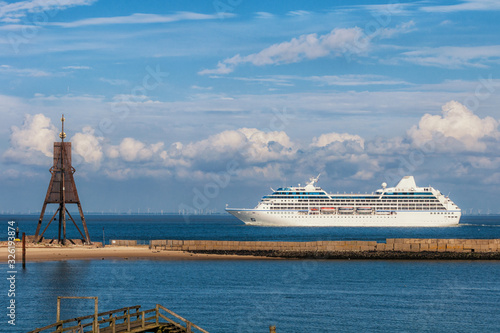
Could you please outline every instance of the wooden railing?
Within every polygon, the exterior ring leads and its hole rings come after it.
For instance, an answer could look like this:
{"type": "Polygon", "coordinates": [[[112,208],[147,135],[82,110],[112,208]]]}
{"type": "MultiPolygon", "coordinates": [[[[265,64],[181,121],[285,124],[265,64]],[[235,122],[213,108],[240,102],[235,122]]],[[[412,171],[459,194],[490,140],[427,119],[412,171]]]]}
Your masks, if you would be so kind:
{"type": "Polygon", "coordinates": [[[101,332],[129,332],[133,329],[149,329],[167,324],[171,324],[184,330],[188,333],[200,332],[205,333],[209,333],[203,329],[159,304],[157,304],[155,308],[143,311],[140,311],[140,305],[99,313],[97,327],[94,319],[96,315],[89,315],[60,321],[50,325],[30,331],[29,333],[38,333],[47,331],[61,333],[66,332],[83,333],[92,332],[96,333],[101,332]]]}
{"type": "Polygon", "coordinates": [[[208,333],[210,333],[196,325],[182,317],[178,315],[172,311],[166,308],[159,304],[157,304],[156,307],[156,322],[158,323],[160,318],[165,320],[170,323],[173,324],[178,327],[183,328],[185,329],[187,333],[192,333],[194,328],[197,332],[208,333]],[[160,310],[162,310],[168,314],[168,315],[172,316],[177,319],[184,323],[184,325],[178,323],[174,320],[163,314],[160,310]]]}

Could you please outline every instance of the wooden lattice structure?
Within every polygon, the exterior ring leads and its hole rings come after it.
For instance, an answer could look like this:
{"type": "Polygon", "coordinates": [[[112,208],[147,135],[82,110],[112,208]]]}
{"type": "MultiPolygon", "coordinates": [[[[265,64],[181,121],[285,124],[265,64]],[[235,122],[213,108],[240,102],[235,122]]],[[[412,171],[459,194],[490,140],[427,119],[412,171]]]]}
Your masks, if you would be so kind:
{"type": "Polygon", "coordinates": [[[59,136],[62,142],[54,142],[53,166],[50,168],[51,178],[36,230],[34,241],[37,242],[41,241],[46,231],[58,214],[59,225],[58,230],[58,243],[66,244],[66,216],[68,216],[80,234],[83,242],[91,243],[89,234],[73,175],[76,170],[72,167],[71,158],[71,142],[64,142],[66,135],[64,132],[64,114],[61,119],[62,125],[62,130],[59,136]],[[46,208],[48,204],[59,204],[58,208],[41,234],[40,232],[46,208]],[[67,204],[77,204],[85,236],[82,232],[66,207],[67,204]]]}

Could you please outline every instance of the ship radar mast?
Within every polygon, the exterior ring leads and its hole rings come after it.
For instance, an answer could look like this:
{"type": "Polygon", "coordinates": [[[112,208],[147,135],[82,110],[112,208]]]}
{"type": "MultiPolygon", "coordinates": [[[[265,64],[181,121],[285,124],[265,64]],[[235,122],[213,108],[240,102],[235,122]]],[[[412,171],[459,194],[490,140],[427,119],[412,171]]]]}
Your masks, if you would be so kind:
{"type": "Polygon", "coordinates": [[[309,181],[306,184],[305,190],[308,191],[313,191],[314,189],[314,184],[318,181],[320,174],[318,174],[318,176],[314,178],[315,177],[311,177],[309,181]]]}
{"type": "Polygon", "coordinates": [[[309,185],[314,186],[315,183],[317,183],[320,176],[320,174],[318,174],[318,176],[314,178],[315,177],[311,177],[308,183],[306,184],[309,185]]]}

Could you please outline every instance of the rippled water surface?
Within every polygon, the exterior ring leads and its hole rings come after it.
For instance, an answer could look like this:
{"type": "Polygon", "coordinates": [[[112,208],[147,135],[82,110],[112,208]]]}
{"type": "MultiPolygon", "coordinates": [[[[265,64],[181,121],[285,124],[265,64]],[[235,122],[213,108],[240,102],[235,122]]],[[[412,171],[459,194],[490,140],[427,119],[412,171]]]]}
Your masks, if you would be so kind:
{"type": "MultiPolygon", "coordinates": [[[[459,225],[455,227],[433,228],[402,228],[324,227],[269,227],[247,226],[231,215],[189,216],[167,215],[86,215],[91,240],[102,241],[104,227],[104,236],[107,242],[111,239],[128,239],[145,240],[156,239],[231,240],[281,241],[349,240],[372,240],[383,241],[387,238],[500,238],[500,216],[462,216],[459,225]]],[[[4,221],[11,219],[18,222],[21,230],[29,234],[35,233],[38,216],[29,215],[3,216],[4,221]]],[[[57,222],[53,222],[45,234],[46,238],[57,236],[57,222]]],[[[68,237],[79,237],[75,227],[69,221],[68,226],[68,237]]],[[[6,234],[2,234],[2,238],[6,239],[6,234]]]]}
{"type": "MultiPolygon", "coordinates": [[[[219,261],[80,260],[28,263],[26,270],[19,269],[16,278],[16,327],[8,326],[5,315],[0,328],[2,332],[23,332],[55,322],[57,296],[98,296],[100,311],[141,304],[146,309],[160,303],[211,332],[269,332],[268,325],[276,325],[280,332],[500,332],[500,302],[500,261],[391,261],[291,260],[219,261]]],[[[271,228],[245,226],[229,216],[194,216],[186,220],[181,216],[108,216],[88,215],[89,232],[94,240],[102,240],[103,225],[106,239],[193,239],[286,240],[295,241],[340,239],[381,240],[400,237],[457,238],[500,238],[499,217],[464,217],[458,227],[438,228],[271,228]]],[[[62,319],[90,314],[94,310],[92,301],[63,300],[62,319]]],[[[16,219],[22,231],[33,234],[37,216],[3,216],[3,220],[16,219]]],[[[8,300],[4,291],[3,303],[6,307],[8,300]]],[[[3,263],[2,270],[7,277],[6,267],[3,263]]]]}
{"type": "MultiPolygon", "coordinates": [[[[20,332],[55,322],[56,296],[98,296],[101,311],[140,304],[147,309],[160,303],[211,332],[268,332],[269,325],[276,325],[280,332],[500,332],[498,316],[500,312],[500,262],[488,262],[443,261],[435,262],[383,261],[317,261],[257,260],[251,261],[72,261],[29,263],[27,269],[18,275],[16,302],[18,307],[17,328],[11,332],[20,332]]],[[[71,318],[92,313],[93,301],[63,300],[64,308],[61,318],[71,318]]]]}

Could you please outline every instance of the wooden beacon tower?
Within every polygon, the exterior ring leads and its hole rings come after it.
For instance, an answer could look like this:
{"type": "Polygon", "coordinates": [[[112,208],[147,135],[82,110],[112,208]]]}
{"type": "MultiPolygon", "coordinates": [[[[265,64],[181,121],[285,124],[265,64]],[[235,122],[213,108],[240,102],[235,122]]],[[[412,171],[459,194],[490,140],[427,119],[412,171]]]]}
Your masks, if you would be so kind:
{"type": "Polygon", "coordinates": [[[34,242],[40,242],[48,228],[57,215],[59,223],[58,230],[58,243],[66,244],[66,214],[73,223],[82,237],[82,242],[89,244],[91,243],[82,208],[78,195],[76,186],[73,175],[75,171],[71,164],[71,142],[64,142],[66,135],[64,132],[64,116],[63,114],[61,119],[62,125],[62,130],[59,136],[62,142],[54,142],[53,166],[50,168],[51,178],[43,206],[38,223],[34,239],[34,242]],[[58,208],[41,234],[40,232],[47,204],[59,204],[58,208]],[[82,232],[66,207],[67,204],[77,204],[85,235],[82,232]]]}

